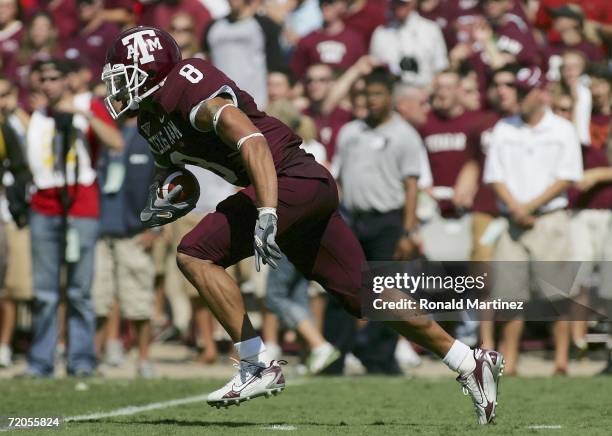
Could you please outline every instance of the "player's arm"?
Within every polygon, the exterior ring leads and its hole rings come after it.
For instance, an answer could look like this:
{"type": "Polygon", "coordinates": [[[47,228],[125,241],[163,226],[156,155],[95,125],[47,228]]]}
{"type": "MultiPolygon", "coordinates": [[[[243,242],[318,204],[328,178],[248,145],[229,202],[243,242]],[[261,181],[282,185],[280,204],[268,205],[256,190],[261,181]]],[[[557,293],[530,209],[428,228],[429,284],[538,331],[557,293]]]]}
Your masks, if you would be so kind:
{"type": "Polygon", "coordinates": [[[280,259],[281,255],[275,240],[277,229],[277,218],[276,211],[278,196],[277,176],[272,155],[266,139],[244,112],[235,106],[232,99],[222,96],[218,96],[199,104],[191,120],[194,127],[202,131],[214,131],[221,140],[232,149],[239,152],[256,192],[256,204],[259,214],[255,231],[255,250],[257,271],[260,267],[260,259],[276,268],[275,259],[280,259]]]}

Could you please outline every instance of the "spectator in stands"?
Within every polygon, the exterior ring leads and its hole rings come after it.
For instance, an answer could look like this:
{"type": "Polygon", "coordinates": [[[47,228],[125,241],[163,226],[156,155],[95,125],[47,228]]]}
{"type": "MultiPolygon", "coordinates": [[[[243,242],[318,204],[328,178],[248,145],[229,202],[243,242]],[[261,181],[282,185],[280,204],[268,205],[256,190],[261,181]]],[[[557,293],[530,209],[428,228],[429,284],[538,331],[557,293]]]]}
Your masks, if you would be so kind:
{"type": "Polygon", "coordinates": [[[545,32],[545,36],[548,41],[555,43],[559,41],[560,36],[552,25],[552,10],[564,6],[569,6],[568,3],[578,6],[583,10],[585,19],[583,27],[591,42],[598,43],[601,38],[609,45],[612,35],[612,4],[607,0],[572,0],[570,3],[565,0],[539,0],[539,5],[534,24],[545,32]]]}
{"type": "Polygon", "coordinates": [[[65,55],[68,59],[75,60],[86,63],[91,70],[93,76],[98,82],[104,64],[107,50],[115,36],[119,33],[120,29],[115,23],[105,21],[103,11],[103,0],[76,0],[79,19],[79,29],[67,41],[65,45],[65,55]]]}
{"type": "MultiPolygon", "coordinates": [[[[582,180],[582,162],[578,137],[571,123],[551,112],[547,106],[549,98],[541,71],[536,67],[518,71],[515,84],[518,88],[521,114],[498,121],[493,131],[485,167],[484,181],[491,184],[501,203],[502,210],[508,220],[508,226],[500,235],[495,248],[494,261],[516,261],[495,268],[496,279],[492,297],[516,301],[529,301],[531,283],[544,278],[542,270],[532,261],[571,261],[572,239],[569,231],[570,221],[566,208],[568,204],[566,192],[572,183],[582,180]],[[553,142],[555,146],[544,146],[553,142]]],[[[518,361],[519,344],[524,322],[519,318],[504,323],[500,347],[506,359],[506,371],[515,375],[518,361]]],[[[562,375],[567,372],[569,341],[569,321],[560,320],[553,322],[553,334],[555,345],[555,372],[562,375]]],[[[564,265],[557,263],[560,273],[564,265]]]]}
{"type": "Polygon", "coordinates": [[[447,50],[441,30],[435,23],[420,16],[417,10],[417,0],[391,0],[392,21],[387,25],[378,27],[373,34],[369,51],[372,56],[388,66],[393,73],[400,76],[404,83],[420,86],[429,86],[435,74],[448,67],[447,50]]]}
{"type": "Polygon", "coordinates": [[[192,16],[184,12],[180,12],[173,16],[169,29],[170,33],[177,43],[181,51],[183,59],[193,58],[192,57],[204,59],[204,54],[201,52],[198,39],[195,31],[194,20],[192,16]]]}
{"type": "Polygon", "coordinates": [[[467,62],[477,74],[481,94],[486,93],[491,72],[506,65],[518,63],[523,66],[537,65],[540,61],[538,48],[528,23],[514,11],[515,5],[514,0],[484,0],[482,7],[484,17],[476,19],[470,30],[472,34],[468,36],[468,40],[454,47],[450,54],[451,64],[456,69],[462,62],[467,62]]]}
{"type": "Polygon", "coordinates": [[[582,52],[574,50],[568,50],[562,55],[561,76],[560,87],[562,92],[570,94],[574,101],[574,108],[572,116],[573,123],[578,133],[581,144],[587,145],[591,143],[589,128],[591,115],[592,99],[590,90],[588,84],[588,78],[585,74],[587,60],[582,52]]]}
{"type": "Polygon", "coordinates": [[[22,89],[27,90],[28,78],[32,66],[36,61],[47,60],[56,55],[59,48],[59,44],[57,30],[55,29],[52,15],[44,11],[36,13],[31,17],[26,29],[20,49],[16,58],[18,66],[17,71],[18,81],[19,85],[22,89]]]}
{"type": "Polygon", "coordinates": [[[212,18],[210,13],[202,1],[196,0],[171,0],[145,1],[139,2],[142,6],[142,11],[139,18],[139,25],[153,26],[163,29],[169,29],[171,24],[172,19],[176,14],[181,12],[190,15],[193,20],[195,33],[198,41],[202,41],[207,27],[211,22],[212,18]]]}
{"type": "Polygon", "coordinates": [[[334,76],[333,71],[329,65],[321,64],[316,64],[309,67],[304,78],[305,94],[309,101],[309,105],[305,112],[305,114],[311,117],[315,122],[318,132],[318,141],[322,143],[326,148],[328,159],[332,160],[335,150],[336,138],[341,127],[346,123],[352,119],[351,113],[345,109],[341,108],[338,104],[325,104],[328,97],[334,86],[334,76]]]}
{"type": "MultiPolygon", "coordinates": [[[[423,151],[421,139],[416,131],[393,110],[393,78],[385,68],[377,68],[365,77],[368,114],[367,119],[351,121],[342,128],[338,137],[338,150],[332,165],[342,191],[342,203],[349,213],[351,226],[361,245],[368,261],[409,260],[418,254],[418,224],[416,216],[417,182],[420,172],[420,155],[423,151]]],[[[397,374],[400,370],[394,355],[398,336],[381,322],[371,322],[358,334],[353,351],[370,373],[397,374]]],[[[329,301],[326,323],[327,337],[345,353],[350,351],[355,322],[338,313],[336,302],[329,301]]]]}
{"type": "Polygon", "coordinates": [[[0,0],[0,63],[4,74],[15,79],[16,56],[20,46],[24,30],[20,15],[20,4],[18,0],[0,0]]]}
{"type": "Polygon", "coordinates": [[[32,196],[30,222],[32,245],[32,266],[34,287],[33,336],[28,362],[29,366],[26,375],[37,377],[53,376],[57,333],[57,307],[60,300],[60,268],[67,263],[66,293],[69,344],[68,351],[68,373],[75,375],[91,375],[95,368],[94,342],[95,318],[90,298],[90,289],[93,273],[94,251],[98,228],[98,191],[94,167],[96,155],[101,145],[118,150],[123,147],[123,140],[100,101],[75,101],[69,90],[66,77],[68,71],[64,61],[54,59],[37,64],[43,91],[48,101],[48,107],[33,114],[28,126],[27,137],[28,157],[37,192],[32,196]]]}
{"type": "Polygon", "coordinates": [[[329,65],[336,70],[343,71],[350,67],[363,55],[367,53],[367,49],[360,34],[353,30],[346,27],[342,19],[347,9],[347,0],[321,0],[320,4],[324,19],[323,27],[312,32],[300,39],[291,57],[290,65],[293,72],[298,78],[302,78],[307,69],[311,65],[320,63],[329,65]]]}
{"type": "Polygon", "coordinates": [[[280,27],[269,18],[257,13],[258,3],[247,0],[230,0],[231,12],[227,17],[215,20],[207,27],[203,42],[203,48],[208,57],[214,65],[234,80],[237,85],[252,95],[259,108],[264,108],[267,103],[267,92],[266,88],[267,72],[280,67],[284,64],[279,43],[280,27]]]}
{"type": "Polygon", "coordinates": [[[154,267],[151,250],[157,232],[145,229],[140,219],[140,212],[145,206],[149,185],[153,178],[154,162],[147,143],[137,132],[136,118],[126,120],[121,127],[122,136],[125,140],[125,148],[120,152],[105,150],[102,154],[98,168],[99,182],[101,189],[99,238],[96,247],[95,273],[92,288],[92,297],[97,318],[97,338],[100,343],[105,339],[106,321],[116,299],[118,300],[122,318],[132,321],[136,328],[138,348],[137,373],[140,377],[149,378],[153,377],[153,368],[149,358],[149,347],[151,340],[151,320],[154,292],[154,267]]]}
{"type": "MultiPolygon", "coordinates": [[[[495,243],[495,230],[500,214],[496,196],[491,186],[483,182],[484,165],[490,145],[491,135],[494,127],[499,119],[518,114],[519,110],[518,90],[515,86],[517,67],[513,65],[509,65],[497,70],[493,73],[488,95],[490,110],[482,113],[475,131],[479,149],[479,168],[480,172],[479,185],[472,208],[472,249],[470,260],[476,262],[490,262],[493,258],[495,243]]],[[[495,326],[492,320],[494,314],[484,315],[480,323],[480,338],[484,347],[494,348],[495,341],[494,334],[495,326]]]]}
{"type": "Polygon", "coordinates": [[[273,103],[280,100],[293,100],[294,98],[293,88],[295,84],[295,81],[291,72],[287,69],[276,69],[278,70],[273,70],[268,73],[267,85],[268,95],[268,106],[273,103]]]}
{"type": "MultiPolygon", "coordinates": [[[[593,266],[595,262],[612,260],[612,251],[606,247],[612,234],[612,170],[609,159],[612,149],[608,141],[612,118],[610,105],[612,101],[611,94],[612,76],[604,63],[590,68],[591,90],[593,98],[593,107],[590,130],[592,140],[590,145],[582,147],[583,167],[584,171],[583,178],[569,194],[570,204],[573,210],[572,219],[572,232],[574,244],[573,252],[575,261],[592,262],[586,266],[593,266]]],[[[587,344],[584,338],[586,331],[586,322],[577,321],[572,323],[572,337],[574,345],[581,351],[586,351],[587,344]]],[[[585,268],[585,275],[579,284],[582,285],[582,293],[576,298],[581,298],[580,302],[588,302],[587,289],[592,280],[592,268],[585,268]]],[[[571,97],[566,94],[564,99],[555,99],[552,106],[558,110],[570,109],[567,116],[572,117],[571,97]]]]}
{"type": "Polygon", "coordinates": [[[475,113],[467,111],[460,103],[460,79],[457,73],[450,71],[438,73],[433,82],[432,107],[425,124],[419,129],[427,150],[433,178],[432,194],[440,211],[428,218],[422,227],[423,246],[425,254],[430,260],[468,261],[471,250],[471,216],[469,212],[478,186],[478,152],[474,130],[479,116],[475,113]]]}
{"type": "Polygon", "coordinates": [[[0,78],[0,91],[3,95],[0,99],[0,160],[0,197],[7,199],[12,218],[0,216],[0,297],[0,368],[10,367],[12,363],[12,350],[11,345],[16,319],[16,302],[31,299],[31,289],[28,285],[31,274],[29,267],[29,256],[23,256],[23,250],[29,246],[29,239],[22,236],[27,235],[27,231],[20,231],[27,223],[28,210],[26,197],[28,184],[31,179],[20,138],[9,120],[12,104],[16,105],[17,99],[15,95],[12,102],[8,101],[15,88],[6,78],[0,78]]]}
{"type": "Polygon", "coordinates": [[[600,47],[586,40],[583,33],[584,14],[582,10],[578,5],[572,4],[567,4],[550,10],[553,20],[553,27],[559,34],[559,41],[550,42],[546,50],[545,57],[547,71],[547,79],[553,81],[559,80],[563,53],[569,50],[573,50],[579,52],[590,62],[598,62],[602,60],[604,56],[600,47]]]}

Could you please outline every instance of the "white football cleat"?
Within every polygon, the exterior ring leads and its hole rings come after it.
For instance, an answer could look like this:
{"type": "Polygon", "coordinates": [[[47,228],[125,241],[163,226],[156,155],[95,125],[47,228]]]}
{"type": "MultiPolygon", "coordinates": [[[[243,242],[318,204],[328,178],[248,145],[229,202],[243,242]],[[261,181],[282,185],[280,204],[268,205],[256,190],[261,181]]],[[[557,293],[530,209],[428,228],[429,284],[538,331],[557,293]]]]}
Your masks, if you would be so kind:
{"type": "Polygon", "coordinates": [[[217,408],[238,405],[242,402],[258,397],[276,395],[283,391],[285,387],[285,380],[283,375],[281,365],[288,363],[285,361],[280,361],[272,360],[267,366],[263,363],[254,363],[242,360],[233,365],[238,369],[238,373],[223,387],[209,394],[207,400],[208,404],[217,408]]]}
{"type": "Polygon", "coordinates": [[[497,388],[499,377],[503,375],[504,361],[502,354],[495,351],[476,348],[472,350],[476,363],[476,367],[472,372],[458,376],[457,380],[462,386],[464,394],[471,396],[474,406],[479,424],[487,424],[493,421],[495,417],[495,411],[497,403],[497,388]]]}

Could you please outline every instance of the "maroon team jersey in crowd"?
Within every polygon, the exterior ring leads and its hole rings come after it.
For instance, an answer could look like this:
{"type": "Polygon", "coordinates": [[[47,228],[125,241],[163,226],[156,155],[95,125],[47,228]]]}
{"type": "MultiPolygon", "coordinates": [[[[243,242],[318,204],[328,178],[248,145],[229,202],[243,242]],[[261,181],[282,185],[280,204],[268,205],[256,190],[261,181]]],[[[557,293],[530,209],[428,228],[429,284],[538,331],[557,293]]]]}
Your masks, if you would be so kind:
{"type": "Polygon", "coordinates": [[[345,70],[355,63],[361,56],[367,53],[367,48],[364,42],[362,35],[346,27],[344,30],[335,35],[330,35],[320,30],[315,30],[304,37],[299,41],[290,61],[290,66],[295,75],[299,78],[303,77],[308,67],[317,63],[323,63],[329,65],[334,69],[345,70]]]}
{"type": "Polygon", "coordinates": [[[317,140],[326,147],[328,161],[330,161],[335,153],[337,136],[341,128],[347,123],[353,119],[352,113],[348,111],[337,106],[329,115],[324,116],[309,108],[303,112],[314,120],[318,133],[317,140]]]}
{"type": "Polygon", "coordinates": [[[190,122],[190,114],[193,108],[203,101],[219,95],[230,96],[239,109],[243,111],[266,138],[271,151],[275,167],[279,175],[327,179],[327,172],[299,147],[302,141],[291,129],[278,120],[258,110],[253,98],[241,89],[223,73],[206,60],[191,58],[178,63],[165,78],[163,86],[152,95],[154,106],[153,111],[141,109],[138,116],[139,133],[148,141],[156,161],[159,165],[166,166],[190,164],[205,168],[237,186],[247,186],[251,183],[238,150],[225,144],[213,131],[203,132],[195,129],[190,122]]]}
{"type": "MultiPolygon", "coordinates": [[[[421,127],[420,132],[426,147],[430,164],[434,187],[453,187],[464,164],[471,159],[478,159],[478,145],[474,130],[480,114],[476,112],[465,112],[456,118],[446,118],[431,110],[425,124],[421,127]]],[[[449,216],[455,213],[453,203],[449,200],[443,200],[438,202],[442,216],[449,216]]]]}
{"type": "Polygon", "coordinates": [[[497,204],[497,198],[491,186],[484,184],[482,180],[484,165],[490,144],[490,139],[493,128],[501,117],[495,112],[480,112],[474,130],[474,134],[477,142],[479,158],[480,174],[479,188],[475,196],[472,211],[495,215],[499,215],[499,210],[497,204]]]}

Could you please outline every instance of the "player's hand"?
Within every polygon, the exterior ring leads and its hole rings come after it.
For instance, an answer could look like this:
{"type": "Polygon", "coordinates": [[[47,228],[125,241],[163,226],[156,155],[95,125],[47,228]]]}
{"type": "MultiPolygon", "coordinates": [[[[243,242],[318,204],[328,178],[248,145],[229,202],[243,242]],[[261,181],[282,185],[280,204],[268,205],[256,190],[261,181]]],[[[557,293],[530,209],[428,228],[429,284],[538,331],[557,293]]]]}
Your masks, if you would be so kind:
{"type": "Polygon", "coordinates": [[[277,223],[277,217],[273,208],[261,208],[255,227],[254,238],[255,260],[256,269],[259,273],[261,269],[261,262],[268,264],[273,268],[277,268],[276,260],[280,260],[282,256],[281,251],[275,240],[278,228],[277,223]]]}
{"type": "Polygon", "coordinates": [[[182,191],[182,186],[178,185],[163,198],[159,198],[157,194],[159,183],[155,182],[149,188],[149,193],[147,205],[140,214],[140,218],[144,225],[149,228],[161,226],[170,223],[187,214],[196,206],[187,202],[173,203],[173,199],[177,197],[182,191]]]}

